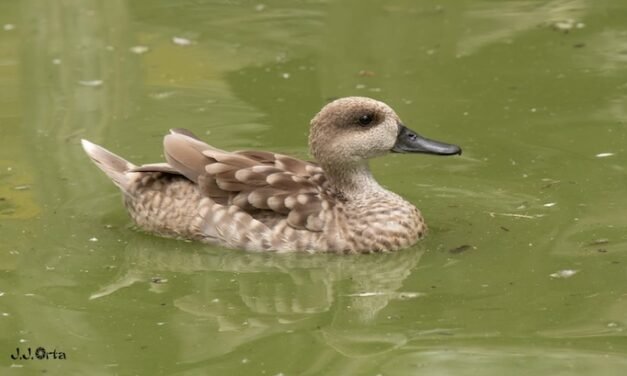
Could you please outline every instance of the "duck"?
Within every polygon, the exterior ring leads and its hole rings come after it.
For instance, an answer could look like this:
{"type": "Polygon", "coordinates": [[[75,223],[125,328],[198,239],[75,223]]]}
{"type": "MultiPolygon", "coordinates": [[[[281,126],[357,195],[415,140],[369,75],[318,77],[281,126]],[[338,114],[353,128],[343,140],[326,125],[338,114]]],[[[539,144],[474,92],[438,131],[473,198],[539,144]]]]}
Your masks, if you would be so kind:
{"type": "Polygon", "coordinates": [[[139,229],[160,236],[196,241],[225,248],[251,251],[300,252],[331,252],[345,254],[391,252],[412,246],[425,235],[427,227],[420,211],[412,204],[397,194],[386,189],[376,181],[369,167],[369,159],[392,153],[408,153],[442,155],[461,155],[460,146],[425,138],[404,125],[394,110],[383,102],[368,97],[345,97],[330,101],[310,121],[309,150],[315,161],[306,161],[279,153],[255,150],[225,151],[203,142],[190,131],[180,128],[170,130],[163,140],[165,162],[137,165],[85,139],[81,140],[83,150],[122,192],[124,204],[131,218],[139,229]]]}

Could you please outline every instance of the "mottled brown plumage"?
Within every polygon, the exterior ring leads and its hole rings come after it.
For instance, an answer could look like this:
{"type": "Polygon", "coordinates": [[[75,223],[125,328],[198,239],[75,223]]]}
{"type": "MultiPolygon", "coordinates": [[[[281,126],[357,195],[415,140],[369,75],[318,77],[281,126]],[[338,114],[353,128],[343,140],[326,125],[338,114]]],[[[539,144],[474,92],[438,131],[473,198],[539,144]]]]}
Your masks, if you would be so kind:
{"type": "Polygon", "coordinates": [[[368,98],[350,97],[337,100],[324,107],[311,121],[310,148],[317,163],[303,161],[281,154],[263,151],[247,151],[227,152],[204,143],[187,130],[175,129],[164,138],[164,149],[167,162],[137,166],[84,139],[83,146],[86,152],[123,192],[125,204],[132,218],[140,228],[159,235],[189,239],[235,248],[259,251],[314,251],[347,253],[389,251],[409,247],[425,234],[426,226],[420,213],[414,206],[397,195],[381,187],[373,178],[368,167],[368,159],[391,152],[425,152],[439,154],[459,154],[459,147],[424,139],[404,127],[392,109],[383,103],[368,98]]]}

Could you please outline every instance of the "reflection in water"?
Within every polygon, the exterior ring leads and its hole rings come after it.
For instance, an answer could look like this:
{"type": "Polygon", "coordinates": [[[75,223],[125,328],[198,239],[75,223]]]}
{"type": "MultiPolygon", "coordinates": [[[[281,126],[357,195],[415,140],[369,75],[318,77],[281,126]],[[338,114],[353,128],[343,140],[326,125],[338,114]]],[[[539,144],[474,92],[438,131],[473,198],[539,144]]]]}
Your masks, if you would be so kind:
{"type": "Polygon", "coordinates": [[[553,0],[546,2],[510,1],[497,3],[493,2],[485,2],[473,5],[466,14],[467,20],[473,29],[473,33],[469,34],[461,39],[458,44],[458,55],[463,56],[475,53],[480,49],[495,43],[511,43],[513,38],[521,34],[540,27],[550,28],[554,24],[562,22],[576,22],[574,20],[580,20],[585,14],[588,0],[553,0]]]}
{"type": "Polygon", "coordinates": [[[419,373],[429,375],[458,375],[462,376],[482,374],[499,375],[568,375],[580,372],[589,373],[597,375],[614,375],[617,370],[627,367],[627,360],[624,356],[614,355],[600,356],[594,349],[580,351],[574,350],[536,346],[532,349],[505,345],[498,348],[491,348],[473,344],[457,349],[444,349],[435,345],[432,349],[420,352],[414,352],[394,358],[382,365],[381,369],[385,375],[403,375],[419,373]]]}
{"type": "MultiPolygon", "coordinates": [[[[211,321],[216,328],[215,348],[212,352],[227,353],[236,347],[287,331],[296,331],[317,326],[326,344],[347,355],[355,356],[386,352],[407,342],[403,332],[391,333],[389,327],[380,331],[369,325],[392,300],[419,298],[419,292],[402,290],[403,282],[417,265],[422,252],[413,250],[391,254],[373,255],[362,257],[344,257],[333,255],[308,255],[260,254],[219,250],[210,252],[171,249],[172,242],[164,243],[161,239],[142,240],[126,246],[124,266],[116,280],[91,295],[91,299],[104,299],[123,288],[139,283],[148,283],[154,287],[155,276],[170,275],[174,273],[193,275],[194,287],[173,300],[179,311],[171,319],[189,321],[191,317],[211,321]]],[[[191,353],[195,347],[193,338],[200,333],[191,327],[192,332],[181,331],[179,340],[191,353]]],[[[206,358],[209,354],[206,349],[195,354],[200,358],[206,358]]]]}
{"type": "MultiPolygon", "coordinates": [[[[132,106],[129,95],[137,85],[137,67],[128,55],[130,28],[125,0],[99,1],[72,0],[45,2],[27,0],[22,2],[23,38],[21,49],[22,83],[25,108],[23,122],[28,125],[25,149],[30,151],[22,157],[32,159],[33,165],[48,167],[39,170],[38,185],[46,181],[56,181],[59,177],[59,172],[68,166],[81,170],[88,168],[79,153],[69,152],[87,129],[92,134],[104,133],[111,121],[129,117],[132,106]]],[[[76,186],[65,184],[47,185],[46,190],[70,189],[76,194],[76,186]]],[[[70,192],[55,192],[66,194],[70,192]]]]}

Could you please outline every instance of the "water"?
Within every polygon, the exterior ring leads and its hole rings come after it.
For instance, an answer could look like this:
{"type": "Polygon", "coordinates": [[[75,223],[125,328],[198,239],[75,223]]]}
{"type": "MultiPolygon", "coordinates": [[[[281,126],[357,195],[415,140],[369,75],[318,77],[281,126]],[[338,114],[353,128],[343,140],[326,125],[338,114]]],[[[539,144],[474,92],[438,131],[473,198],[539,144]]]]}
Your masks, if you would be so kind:
{"type": "Polygon", "coordinates": [[[627,368],[627,218],[625,214],[627,107],[627,6],[619,1],[566,0],[540,1],[304,1],[84,1],[44,2],[0,2],[0,304],[0,364],[3,374],[98,374],[405,375],[619,375],[627,368]],[[187,127],[213,144],[226,149],[261,148],[306,158],[307,121],[328,99],[348,95],[368,95],[390,103],[409,126],[430,137],[463,145],[463,157],[390,156],[371,163],[378,181],[420,206],[431,228],[428,238],[413,248],[394,254],[347,257],[328,255],[258,255],[157,238],[132,230],[115,187],[89,162],[79,146],[79,138],[89,138],[138,163],[161,160],[161,137],[172,127],[187,127]],[[12,360],[11,354],[40,346],[66,354],[66,359],[12,360]]]}

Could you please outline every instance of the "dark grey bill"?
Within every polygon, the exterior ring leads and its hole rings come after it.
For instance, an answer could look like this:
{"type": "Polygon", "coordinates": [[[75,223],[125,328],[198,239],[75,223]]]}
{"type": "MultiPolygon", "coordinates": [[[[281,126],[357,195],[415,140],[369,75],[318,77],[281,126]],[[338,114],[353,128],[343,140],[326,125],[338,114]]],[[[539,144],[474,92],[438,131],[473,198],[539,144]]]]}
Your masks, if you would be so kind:
{"type": "Polygon", "coordinates": [[[401,124],[399,124],[399,131],[396,142],[391,151],[399,153],[423,153],[441,155],[461,155],[461,149],[459,146],[428,139],[423,137],[401,124]]]}

